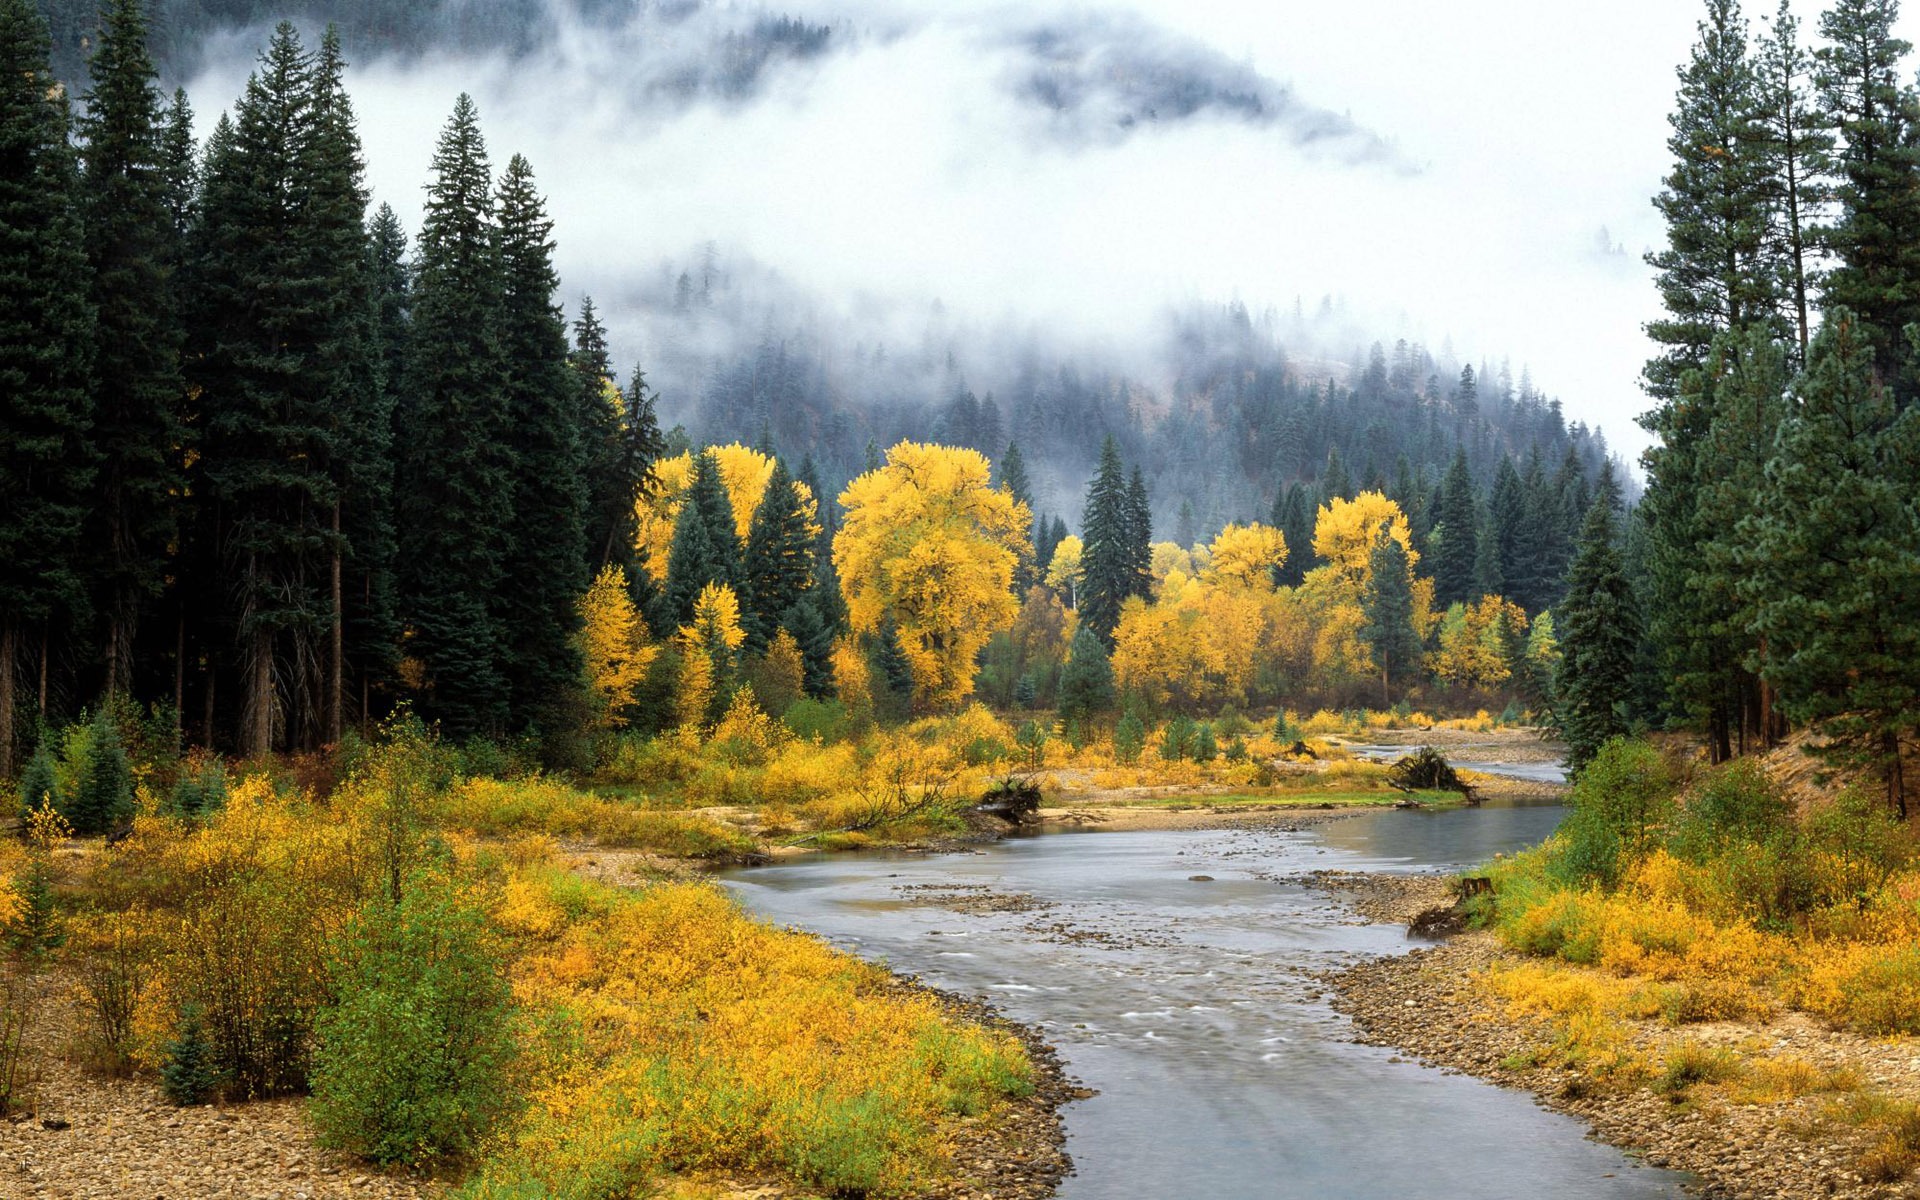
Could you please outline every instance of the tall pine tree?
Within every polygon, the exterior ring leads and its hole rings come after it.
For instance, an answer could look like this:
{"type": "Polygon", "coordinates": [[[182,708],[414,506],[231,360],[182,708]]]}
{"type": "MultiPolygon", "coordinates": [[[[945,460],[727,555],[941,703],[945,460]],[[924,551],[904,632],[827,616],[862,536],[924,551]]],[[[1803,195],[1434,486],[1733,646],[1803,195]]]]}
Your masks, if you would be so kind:
{"type": "Polygon", "coordinates": [[[89,69],[92,84],[80,130],[82,141],[81,209],[98,332],[94,368],[95,441],[101,457],[89,543],[99,553],[97,604],[105,623],[106,689],[121,694],[132,688],[135,644],[141,617],[163,585],[169,548],[175,536],[183,447],[181,355],[182,328],[172,289],[170,268],[178,253],[164,165],[162,109],[154,65],[147,50],[147,21],[140,0],[110,0],[89,69]]]}
{"type": "Polygon", "coordinates": [[[498,241],[504,289],[501,330],[507,427],[511,432],[512,514],[505,571],[512,584],[499,593],[494,611],[506,645],[505,666],[514,726],[535,726],[552,735],[565,723],[578,695],[582,666],[577,649],[578,601],[588,584],[586,439],[594,431],[583,428],[579,378],[569,368],[566,326],[553,297],[559,281],[552,265],[552,227],[526,158],[515,154],[506,168],[497,196],[498,241]]]}
{"type": "Polygon", "coordinates": [[[462,94],[438,142],[418,245],[406,400],[400,430],[404,453],[399,498],[403,609],[411,634],[408,649],[426,689],[424,708],[456,736],[499,730],[506,724],[506,651],[492,602],[503,583],[514,505],[511,439],[501,357],[502,276],[492,212],[491,175],[474,103],[462,94]]]}
{"type": "Polygon", "coordinates": [[[0,774],[10,774],[17,757],[17,681],[28,638],[37,626],[43,643],[55,615],[83,606],[83,584],[76,553],[92,474],[89,374],[93,343],[93,313],[87,301],[87,267],[76,203],[75,165],[68,143],[68,113],[49,71],[47,28],[27,0],[0,0],[0,281],[0,457],[0,774]]]}
{"type": "Polygon", "coordinates": [[[1635,660],[1642,629],[1638,611],[1615,541],[1615,493],[1610,467],[1603,473],[1601,493],[1590,510],[1569,576],[1567,596],[1554,615],[1554,627],[1563,657],[1553,685],[1555,717],[1569,748],[1569,770],[1577,775],[1608,740],[1629,731],[1635,679],[1635,660]]]}
{"type": "Polygon", "coordinates": [[[807,599],[814,583],[814,526],[803,492],[783,462],[777,459],[751,522],[742,560],[742,622],[754,653],[763,653],[793,607],[807,599]]]}
{"type": "Polygon", "coordinates": [[[1920,100],[1901,80],[1902,62],[1912,46],[1892,34],[1899,8],[1897,0],[1836,0],[1819,24],[1827,43],[1816,51],[1816,82],[1828,119],[1841,140],[1836,158],[1838,215],[1824,237],[1839,261],[1826,280],[1825,304],[1851,309],[1873,346],[1875,368],[1887,381],[1896,379],[1907,351],[1903,329],[1920,319],[1920,100]]]}
{"type": "Polygon", "coordinates": [[[1412,565],[1405,547],[1383,525],[1374,543],[1363,601],[1365,623],[1360,632],[1381,678],[1384,705],[1391,706],[1394,683],[1405,687],[1420,674],[1424,648],[1414,623],[1415,606],[1412,565]]]}
{"type": "Polygon", "coordinates": [[[1464,449],[1458,449],[1441,486],[1436,526],[1440,539],[1431,557],[1435,583],[1435,602],[1443,607],[1476,599],[1475,566],[1478,550],[1476,505],[1473,481],[1464,449]]]}
{"type": "Polygon", "coordinates": [[[1900,747],[1920,730],[1920,406],[1902,405],[1877,375],[1874,331],[1846,309],[1829,310],[1795,394],[1796,405],[1780,430],[1758,505],[1741,527],[1740,589],[1770,650],[1759,668],[1779,687],[1789,716],[1820,726],[1828,753],[1880,772],[1892,807],[1904,818],[1908,810],[1900,747]]]}
{"type": "Polygon", "coordinates": [[[1137,593],[1133,541],[1137,532],[1137,517],[1129,498],[1128,485],[1116,444],[1110,436],[1104,442],[1096,475],[1089,485],[1082,521],[1082,581],[1078,597],[1080,625],[1091,630],[1111,650],[1123,602],[1137,593]]]}

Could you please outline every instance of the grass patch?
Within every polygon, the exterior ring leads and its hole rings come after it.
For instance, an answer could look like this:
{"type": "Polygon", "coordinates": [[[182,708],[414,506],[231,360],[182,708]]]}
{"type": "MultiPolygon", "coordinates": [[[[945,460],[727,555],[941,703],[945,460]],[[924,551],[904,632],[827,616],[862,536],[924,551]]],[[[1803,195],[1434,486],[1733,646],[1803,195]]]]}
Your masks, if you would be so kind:
{"type": "Polygon", "coordinates": [[[727,861],[750,857],[758,852],[755,840],[737,828],[698,814],[662,811],[583,791],[546,779],[507,780],[479,779],[458,782],[442,800],[442,818],[448,825],[491,838],[530,834],[591,839],[606,846],[647,850],[674,857],[727,861]]]}
{"type": "Polygon", "coordinates": [[[1705,1045],[1690,1039],[1684,1039],[1669,1046],[1662,1058],[1660,1070],[1653,1083],[1655,1091],[1678,1103],[1688,1099],[1695,1085],[1720,1083],[1738,1078],[1744,1072],[1744,1065],[1738,1053],[1726,1047],[1705,1045]]]}

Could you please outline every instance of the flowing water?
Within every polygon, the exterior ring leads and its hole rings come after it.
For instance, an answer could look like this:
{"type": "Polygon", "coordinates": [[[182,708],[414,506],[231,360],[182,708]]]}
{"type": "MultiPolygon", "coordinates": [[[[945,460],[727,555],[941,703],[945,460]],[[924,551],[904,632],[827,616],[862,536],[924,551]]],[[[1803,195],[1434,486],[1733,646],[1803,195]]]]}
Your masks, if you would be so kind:
{"type": "Polygon", "coordinates": [[[1069,1200],[1191,1197],[1225,1200],[1408,1198],[1412,1200],[1640,1200],[1681,1195],[1681,1176],[1637,1166],[1620,1152],[1584,1139],[1578,1122],[1540,1109],[1526,1095],[1399,1060],[1390,1050],[1353,1044],[1349,1022],[1331,1010],[1314,974],[1361,956],[1397,954],[1409,947],[1402,927],[1368,925],[1301,877],[1312,870],[1451,871],[1538,842],[1561,816],[1557,805],[1490,805],[1470,810],[1371,813],[1294,832],[1261,830],[1054,834],[1012,839],[972,854],[835,856],[732,873],[726,880],[748,906],[779,923],[798,925],[941,988],[989,998],[1011,1017],[1042,1028],[1077,1078],[1100,1094],[1064,1110],[1076,1172],[1060,1191],[1069,1200]]]}

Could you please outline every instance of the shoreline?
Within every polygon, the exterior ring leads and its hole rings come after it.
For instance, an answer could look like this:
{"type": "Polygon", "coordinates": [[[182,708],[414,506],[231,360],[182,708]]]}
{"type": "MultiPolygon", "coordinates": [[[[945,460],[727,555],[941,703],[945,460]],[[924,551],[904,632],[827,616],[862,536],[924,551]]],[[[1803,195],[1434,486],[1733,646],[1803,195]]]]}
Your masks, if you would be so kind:
{"type": "MultiPolygon", "coordinates": [[[[1430,1067],[1529,1093],[1541,1106],[1582,1120],[1591,1136],[1651,1165],[1690,1174],[1689,1193],[1728,1200],[1893,1200],[1914,1195],[1911,1181],[1869,1182],[1854,1165],[1875,1140],[1863,1131],[1836,1124],[1823,1114],[1834,1096],[1820,1091],[1769,1103],[1739,1104],[1718,1093],[1696,1095],[1685,1089],[1662,1095],[1651,1083],[1601,1085],[1581,1070],[1527,1065],[1553,1035],[1545,1018],[1513,1013],[1478,982],[1488,970],[1530,961],[1500,945],[1492,933],[1474,930],[1391,957],[1369,960],[1321,976],[1331,987],[1333,1008],[1353,1021],[1355,1042],[1397,1050],[1430,1067]]],[[[1920,1053],[1914,1048],[1831,1030],[1801,1014],[1787,1013],[1765,1024],[1721,1022],[1672,1028],[1653,1022],[1633,1023],[1634,1043],[1650,1050],[1683,1040],[1730,1049],[1758,1047],[1809,1062],[1818,1069],[1857,1071],[1864,1084],[1920,1088],[1920,1053]]],[[[1372,921],[1406,924],[1410,906],[1394,907],[1389,898],[1405,888],[1394,876],[1361,876],[1321,885],[1348,894],[1354,907],[1372,921]]]]}

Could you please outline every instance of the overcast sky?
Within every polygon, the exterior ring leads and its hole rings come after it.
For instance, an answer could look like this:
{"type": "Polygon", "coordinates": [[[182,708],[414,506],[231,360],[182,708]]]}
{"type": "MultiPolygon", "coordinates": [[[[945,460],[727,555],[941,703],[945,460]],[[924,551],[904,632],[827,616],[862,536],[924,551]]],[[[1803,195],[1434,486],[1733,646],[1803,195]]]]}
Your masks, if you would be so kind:
{"type": "MultiPolygon", "coordinates": [[[[1385,337],[1449,338],[1463,357],[1506,356],[1632,456],[1645,442],[1631,419],[1644,405],[1635,377],[1648,349],[1639,328],[1657,305],[1641,256],[1662,234],[1649,200],[1666,168],[1666,119],[1699,6],[1678,0],[1546,5],[1534,0],[1338,0],[1105,0],[1055,9],[967,0],[798,0],[777,10],[855,30],[858,49],[774,74],[751,100],[662,108],[634,104],[630,95],[661,39],[574,33],[533,62],[357,62],[351,77],[375,191],[415,229],[431,146],[459,91],[474,93],[497,166],[516,150],[530,157],[556,219],[566,293],[617,294],[619,279],[711,239],[828,298],[867,293],[913,303],[933,296],[976,319],[1032,321],[1066,335],[1125,340],[1171,302],[1239,298],[1255,310],[1338,295],[1385,337]],[[1008,85],[1024,67],[1007,34],[1049,19],[1123,41],[1205,48],[1384,139],[1391,153],[1364,153],[1364,137],[1302,147],[1287,129],[1210,114],[1108,138],[1097,122],[1065,131],[1008,85]],[[1626,253],[1603,253],[1602,228],[1626,253]]],[[[191,89],[207,122],[238,92],[245,65],[237,56],[213,68],[191,89]]]]}

